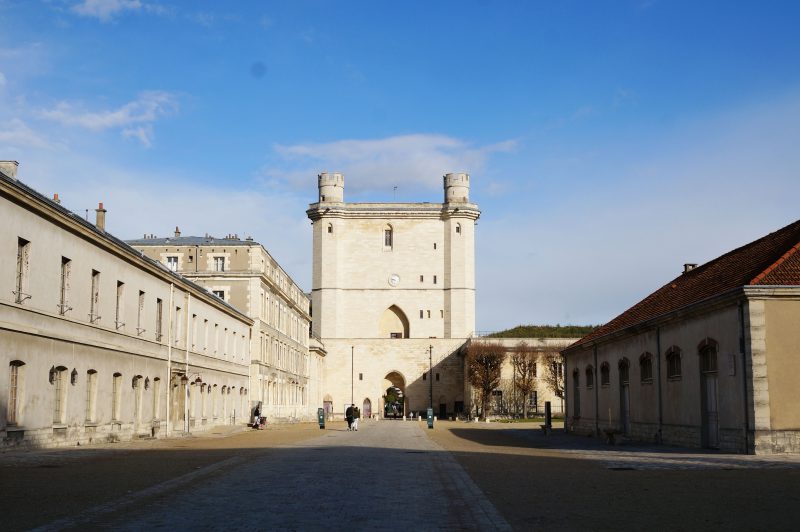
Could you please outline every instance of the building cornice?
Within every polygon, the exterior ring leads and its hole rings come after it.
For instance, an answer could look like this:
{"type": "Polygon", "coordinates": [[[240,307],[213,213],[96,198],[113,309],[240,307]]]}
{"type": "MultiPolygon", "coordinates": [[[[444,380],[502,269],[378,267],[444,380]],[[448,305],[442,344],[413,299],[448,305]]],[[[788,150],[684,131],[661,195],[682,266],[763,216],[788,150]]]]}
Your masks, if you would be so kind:
{"type": "Polygon", "coordinates": [[[392,219],[415,218],[439,219],[458,218],[477,220],[481,214],[476,204],[465,203],[354,203],[318,202],[311,204],[306,212],[308,217],[313,221],[325,218],[374,219],[394,218],[392,219]]]}

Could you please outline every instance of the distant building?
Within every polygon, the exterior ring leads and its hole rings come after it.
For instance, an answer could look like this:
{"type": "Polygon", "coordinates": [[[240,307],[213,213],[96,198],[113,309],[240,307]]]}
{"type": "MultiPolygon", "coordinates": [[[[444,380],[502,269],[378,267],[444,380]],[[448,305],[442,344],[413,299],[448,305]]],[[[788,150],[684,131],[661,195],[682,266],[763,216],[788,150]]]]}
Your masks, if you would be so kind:
{"type": "MultiPolygon", "coordinates": [[[[483,342],[502,346],[506,353],[506,358],[501,370],[501,381],[499,386],[493,393],[493,399],[489,406],[489,415],[506,415],[516,412],[523,413],[522,402],[526,402],[528,406],[528,413],[542,415],[547,401],[551,403],[551,411],[554,415],[563,413],[563,397],[558,395],[546,382],[546,375],[549,370],[546,366],[549,362],[544,358],[545,353],[552,353],[558,355],[560,350],[574,343],[578,338],[503,338],[481,337],[470,340],[483,342]],[[528,397],[522,397],[515,385],[516,372],[511,359],[515,349],[520,343],[524,343],[536,354],[535,387],[528,397]]],[[[560,362],[554,362],[560,366],[556,368],[556,372],[563,372],[563,367],[560,362]]]]}
{"type": "Polygon", "coordinates": [[[216,425],[238,423],[249,416],[249,346],[251,319],[204,289],[149,258],[104,231],[106,211],[100,203],[94,225],[60,206],[57,198],[48,199],[16,179],[17,162],[0,162],[0,251],[0,440],[4,444],[67,445],[204,430],[216,425]]]}
{"type": "Polygon", "coordinates": [[[261,412],[270,420],[313,419],[322,401],[322,382],[324,363],[324,351],[319,343],[310,341],[310,300],[306,295],[262,245],[250,238],[242,240],[233,234],[223,238],[183,236],[176,227],[175,235],[167,238],[146,237],[127,242],[150,258],[198,284],[212,294],[248,315],[254,321],[250,343],[250,398],[252,408],[261,403],[261,412]]]}
{"type": "Polygon", "coordinates": [[[313,274],[312,279],[313,333],[321,338],[327,352],[324,401],[326,410],[341,416],[346,405],[352,402],[361,408],[362,415],[391,415],[425,411],[431,403],[437,415],[444,416],[464,412],[467,407],[462,347],[475,330],[475,288],[474,245],[475,223],[480,214],[477,205],[469,202],[469,175],[462,173],[446,174],[443,179],[444,203],[348,203],[344,202],[344,175],[337,173],[323,173],[318,176],[319,201],[310,205],[307,214],[313,224],[313,274]],[[386,405],[385,396],[395,399],[386,405]]]}
{"type": "Polygon", "coordinates": [[[800,452],[800,404],[797,381],[800,370],[800,221],[796,222],[698,267],[688,263],[680,275],[620,315],[563,351],[565,358],[569,430],[588,433],[621,432],[635,439],[748,453],[800,452]]]}

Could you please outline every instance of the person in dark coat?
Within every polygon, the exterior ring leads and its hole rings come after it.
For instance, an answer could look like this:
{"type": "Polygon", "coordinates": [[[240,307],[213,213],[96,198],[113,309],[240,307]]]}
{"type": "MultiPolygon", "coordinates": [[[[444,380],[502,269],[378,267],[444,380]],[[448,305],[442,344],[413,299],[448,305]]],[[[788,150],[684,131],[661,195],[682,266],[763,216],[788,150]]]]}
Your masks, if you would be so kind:
{"type": "Polygon", "coordinates": [[[348,425],[348,431],[352,430],[352,426],[354,417],[354,404],[352,404],[346,409],[345,413],[345,417],[348,425]]]}

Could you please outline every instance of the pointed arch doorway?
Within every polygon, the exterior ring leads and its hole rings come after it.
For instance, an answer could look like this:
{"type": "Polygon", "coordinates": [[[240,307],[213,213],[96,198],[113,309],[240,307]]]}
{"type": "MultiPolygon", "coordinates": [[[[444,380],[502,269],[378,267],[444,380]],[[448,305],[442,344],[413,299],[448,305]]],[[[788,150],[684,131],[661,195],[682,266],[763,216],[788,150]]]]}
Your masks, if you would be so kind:
{"type": "Polygon", "coordinates": [[[393,419],[402,418],[405,413],[406,400],[405,393],[405,379],[402,374],[396,371],[392,371],[385,376],[383,381],[384,395],[382,398],[383,408],[383,414],[385,419],[393,419]]]}

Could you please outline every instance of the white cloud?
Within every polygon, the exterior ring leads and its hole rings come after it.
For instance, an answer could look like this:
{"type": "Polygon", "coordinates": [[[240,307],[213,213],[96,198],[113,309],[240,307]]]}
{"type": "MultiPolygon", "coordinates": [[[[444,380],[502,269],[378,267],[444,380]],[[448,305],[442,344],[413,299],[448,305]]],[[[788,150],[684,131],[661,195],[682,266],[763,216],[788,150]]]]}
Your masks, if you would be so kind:
{"type": "Polygon", "coordinates": [[[415,134],[371,140],[344,140],[325,143],[314,143],[274,146],[274,159],[264,172],[265,176],[305,188],[311,179],[321,171],[340,171],[345,173],[347,194],[385,189],[389,186],[401,184],[427,189],[432,189],[440,186],[439,177],[448,172],[461,171],[478,172],[483,169],[488,158],[492,153],[512,151],[516,146],[516,142],[511,140],[489,145],[477,146],[451,136],[428,134],[415,134]]]}
{"type": "Polygon", "coordinates": [[[19,118],[11,118],[0,131],[0,149],[6,153],[15,153],[22,149],[31,148],[39,148],[50,149],[56,147],[41,135],[32,129],[29,125],[19,118]]]}
{"type": "Polygon", "coordinates": [[[122,136],[125,138],[131,138],[139,140],[141,144],[148,148],[152,146],[153,134],[153,129],[151,125],[147,124],[148,125],[122,129],[122,136]]]}
{"type": "Polygon", "coordinates": [[[103,22],[107,22],[111,20],[116,16],[126,11],[140,11],[143,7],[141,0],[83,0],[82,2],[72,6],[71,10],[77,14],[82,16],[96,18],[103,22]]]}
{"type": "Polygon", "coordinates": [[[108,129],[122,129],[122,135],[127,138],[131,137],[139,139],[146,147],[152,144],[152,122],[177,110],[177,100],[175,96],[165,91],[149,91],[143,93],[135,100],[127,103],[116,109],[105,111],[89,111],[68,102],[60,102],[53,109],[43,110],[38,113],[39,117],[60,123],[67,126],[80,127],[95,131],[100,131],[108,129]]]}

